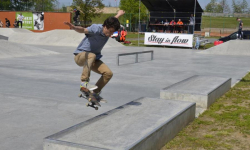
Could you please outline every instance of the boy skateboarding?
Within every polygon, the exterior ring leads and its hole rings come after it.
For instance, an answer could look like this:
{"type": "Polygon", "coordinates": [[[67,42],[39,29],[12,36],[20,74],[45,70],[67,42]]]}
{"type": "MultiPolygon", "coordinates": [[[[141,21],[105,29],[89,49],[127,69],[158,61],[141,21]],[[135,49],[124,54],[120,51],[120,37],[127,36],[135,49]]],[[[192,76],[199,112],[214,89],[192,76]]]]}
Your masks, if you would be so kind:
{"type": "MultiPolygon", "coordinates": [[[[120,28],[120,23],[118,19],[121,16],[125,13],[123,10],[119,10],[116,16],[114,17],[110,17],[105,20],[103,24],[93,24],[89,27],[86,28],[78,26],[74,26],[74,25],[68,22],[64,22],[64,24],[69,26],[69,27],[77,32],[82,33],[86,35],[85,37],[78,46],[74,53],[75,56],[74,59],[77,65],[83,67],[83,72],[82,70],[80,89],[83,93],[85,91],[92,90],[95,94],[99,95],[102,89],[109,81],[112,78],[113,74],[112,72],[106,64],[100,60],[102,56],[101,51],[111,35],[120,28]],[[101,75],[100,79],[99,79],[95,85],[91,85],[89,84],[90,76],[90,72],[93,71],[101,75]]],[[[101,96],[99,100],[100,102],[101,98],[101,96]]]]}

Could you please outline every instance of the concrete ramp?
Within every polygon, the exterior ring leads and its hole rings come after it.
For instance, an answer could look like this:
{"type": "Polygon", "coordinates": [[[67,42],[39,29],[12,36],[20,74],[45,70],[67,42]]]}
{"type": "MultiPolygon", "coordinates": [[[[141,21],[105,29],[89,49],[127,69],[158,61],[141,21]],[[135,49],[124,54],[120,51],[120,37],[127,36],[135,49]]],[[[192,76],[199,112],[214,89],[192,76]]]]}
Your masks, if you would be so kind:
{"type": "MultiPolygon", "coordinates": [[[[24,44],[35,45],[41,45],[60,46],[72,46],[77,47],[82,40],[85,36],[85,34],[79,33],[73,30],[66,30],[60,29],[44,32],[40,33],[30,32],[32,31],[26,32],[26,30],[25,30],[22,32],[19,31],[23,29],[19,29],[15,30],[2,30],[4,31],[2,34],[0,29],[0,35],[6,36],[9,37],[8,41],[12,42],[24,44]]],[[[115,40],[110,38],[105,47],[118,47],[123,46],[123,45],[115,40]]]]}
{"type": "Polygon", "coordinates": [[[8,40],[8,37],[0,35],[0,40],[8,40]]]}
{"type": "Polygon", "coordinates": [[[0,59],[3,58],[21,57],[31,56],[40,55],[46,55],[59,54],[59,53],[43,49],[27,45],[25,45],[14,43],[8,41],[2,40],[0,40],[0,59]]]}
{"type": "Polygon", "coordinates": [[[170,140],[175,137],[178,132],[195,118],[195,103],[182,101],[166,100],[151,98],[141,98],[131,102],[86,121],[69,128],[44,139],[44,150],[110,150],[155,150],[160,149],[170,140]]]}
{"type": "Polygon", "coordinates": [[[222,44],[218,45],[204,51],[198,53],[204,54],[208,54],[223,55],[237,55],[250,56],[250,47],[249,49],[250,44],[250,40],[233,40],[226,42],[222,44]]]}
{"type": "Polygon", "coordinates": [[[0,35],[7,36],[8,38],[11,34],[16,33],[34,33],[31,31],[26,29],[12,28],[0,28],[0,35]]]}

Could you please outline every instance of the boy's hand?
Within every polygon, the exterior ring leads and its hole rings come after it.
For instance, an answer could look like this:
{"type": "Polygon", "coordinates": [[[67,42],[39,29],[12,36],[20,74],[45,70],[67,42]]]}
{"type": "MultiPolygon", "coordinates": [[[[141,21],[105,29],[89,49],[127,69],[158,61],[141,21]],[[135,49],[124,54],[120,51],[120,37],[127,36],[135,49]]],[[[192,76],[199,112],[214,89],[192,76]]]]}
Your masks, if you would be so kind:
{"type": "Polygon", "coordinates": [[[74,29],[74,25],[68,22],[64,22],[65,25],[67,25],[72,29],[74,29]]]}
{"type": "Polygon", "coordinates": [[[119,10],[116,16],[114,17],[118,18],[126,13],[125,12],[124,10],[119,10]]]}
{"type": "Polygon", "coordinates": [[[118,12],[118,16],[119,15],[121,16],[125,14],[125,11],[123,10],[119,10],[118,12]]]}

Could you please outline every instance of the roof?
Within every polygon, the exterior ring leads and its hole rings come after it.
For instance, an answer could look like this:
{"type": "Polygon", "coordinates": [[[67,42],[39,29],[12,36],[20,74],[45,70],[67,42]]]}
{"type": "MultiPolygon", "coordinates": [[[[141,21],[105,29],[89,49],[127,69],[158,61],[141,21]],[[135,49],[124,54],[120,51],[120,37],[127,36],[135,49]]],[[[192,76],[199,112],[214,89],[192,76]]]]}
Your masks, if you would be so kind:
{"type": "MultiPolygon", "coordinates": [[[[175,8],[176,12],[193,12],[194,10],[195,0],[141,0],[141,1],[147,8],[150,12],[155,11],[173,12],[173,8],[174,10],[175,8]]],[[[196,7],[196,12],[204,12],[199,4],[198,0],[197,0],[196,7]]]]}

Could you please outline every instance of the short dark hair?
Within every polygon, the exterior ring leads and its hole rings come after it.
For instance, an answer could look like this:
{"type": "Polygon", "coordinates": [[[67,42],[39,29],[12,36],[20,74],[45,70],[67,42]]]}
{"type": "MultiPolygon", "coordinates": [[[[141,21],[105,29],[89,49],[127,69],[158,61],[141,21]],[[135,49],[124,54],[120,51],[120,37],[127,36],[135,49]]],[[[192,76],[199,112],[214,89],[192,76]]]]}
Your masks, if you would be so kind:
{"type": "Polygon", "coordinates": [[[120,24],[119,20],[115,17],[110,17],[108,18],[104,21],[103,26],[105,26],[108,30],[110,28],[114,28],[116,32],[117,31],[120,29],[120,24]]]}
{"type": "Polygon", "coordinates": [[[239,18],[236,18],[237,21],[239,18]]]}

